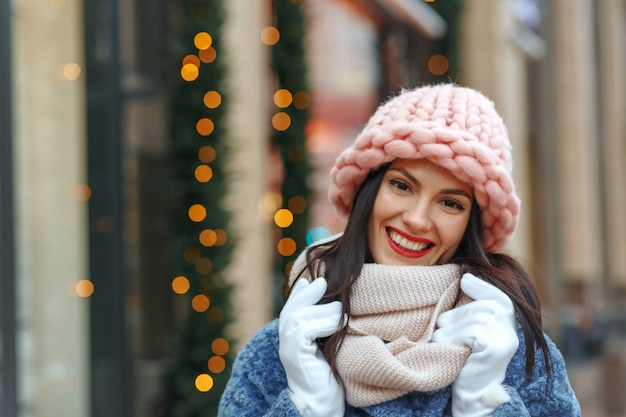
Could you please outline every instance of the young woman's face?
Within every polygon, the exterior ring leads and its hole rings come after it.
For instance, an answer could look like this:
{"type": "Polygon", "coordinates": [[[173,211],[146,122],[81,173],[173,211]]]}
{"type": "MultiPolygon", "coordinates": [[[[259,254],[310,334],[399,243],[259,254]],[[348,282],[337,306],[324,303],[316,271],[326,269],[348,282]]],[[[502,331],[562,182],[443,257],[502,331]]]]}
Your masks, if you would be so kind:
{"type": "Polygon", "coordinates": [[[433,265],[447,263],[456,250],[468,224],[473,197],[472,187],[457,178],[447,170],[425,159],[397,159],[392,162],[386,172],[377,194],[368,226],[368,242],[371,255],[376,263],[395,265],[433,265]]]}

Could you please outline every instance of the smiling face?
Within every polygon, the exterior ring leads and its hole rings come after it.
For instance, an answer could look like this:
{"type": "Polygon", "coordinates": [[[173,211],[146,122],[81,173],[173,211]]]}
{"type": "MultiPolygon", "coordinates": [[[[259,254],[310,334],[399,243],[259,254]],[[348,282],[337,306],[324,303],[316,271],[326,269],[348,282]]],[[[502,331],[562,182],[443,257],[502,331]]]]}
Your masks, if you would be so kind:
{"type": "Polygon", "coordinates": [[[376,263],[394,265],[433,265],[446,263],[452,257],[460,242],[469,220],[473,196],[472,187],[455,177],[451,172],[425,159],[397,159],[391,163],[385,174],[377,194],[368,226],[368,244],[373,259],[376,263]]]}

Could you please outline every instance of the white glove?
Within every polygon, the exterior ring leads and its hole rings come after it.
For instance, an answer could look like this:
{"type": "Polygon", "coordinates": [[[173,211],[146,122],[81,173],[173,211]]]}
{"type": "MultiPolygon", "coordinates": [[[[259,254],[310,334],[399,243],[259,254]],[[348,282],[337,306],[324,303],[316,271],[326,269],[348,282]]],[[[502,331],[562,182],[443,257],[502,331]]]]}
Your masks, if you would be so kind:
{"type": "Polygon", "coordinates": [[[452,413],[454,417],[476,417],[491,416],[497,406],[511,399],[502,386],[508,364],[517,350],[519,341],[516,330],[515,310],[511,301],[501,290],[467,272],[461,279],[461,290],[475,301],[442,313],[437,320],[438,328],[433,335],[434,342],[469,346],[473,350],[452,386],[452,413]]]}
{"type": "Polygon", "coordinates": [[[338,331],[342,315],[340,302],[336,301],[326,304],[317,305],[328,287],[325,278],[317,278],[311,283],[302,277],[295,284],[280,314],[279,321],[279,355],[286,373],[291,398],[298,410],[306,417],[328,417],[344,415],[345,401],[343,390],[335,378],[328,363],[321,352],[316,342],[317,338],[329,336],[338,331]]]}

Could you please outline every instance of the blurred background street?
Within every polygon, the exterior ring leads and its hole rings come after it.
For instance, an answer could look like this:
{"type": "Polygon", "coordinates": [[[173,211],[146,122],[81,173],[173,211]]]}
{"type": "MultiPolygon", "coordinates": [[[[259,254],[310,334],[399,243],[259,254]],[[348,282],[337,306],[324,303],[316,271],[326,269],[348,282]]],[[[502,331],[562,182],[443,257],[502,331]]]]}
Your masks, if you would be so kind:
{"type": "Polygon", "coordinates": [[[339,151],[350,144],[379,103],[405,87],[451,81],[478,89],[493,99],[507,126],[514,149],[514,178],[523,205],[520,226],[506,252],[520,258],[535,278],[543,302],[545,330],[562,351],[585,417],[626,417],[626,2],[622,0],[0,0],[0,417],[213,417],[236,352],[256,330],[275,317],[283,304],[284,279],[297,255],[312,241],[341,231],[344,223],[327,204],[328,171],[339,151]]]}

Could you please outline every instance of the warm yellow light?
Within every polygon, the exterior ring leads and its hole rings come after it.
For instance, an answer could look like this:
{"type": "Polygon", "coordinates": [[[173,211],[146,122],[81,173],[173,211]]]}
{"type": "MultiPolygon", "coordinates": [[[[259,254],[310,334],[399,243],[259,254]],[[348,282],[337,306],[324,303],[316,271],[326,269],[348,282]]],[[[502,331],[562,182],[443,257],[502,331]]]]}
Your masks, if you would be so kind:
{"type": "Polygon", "coordinates": [[[192,300],[192,308],[197,312],[204,312],[208,309],[210,305],[210,301],[208,297],[206,295],[202,294],[197,294],[199,295],[194,296],[192,300]]]}
{"type": "Polygon", "coordinates": [[[208,163],[212,162],[215,158],[216,155],[215,150],[213,147],[207,145],[201,147],[198,152],[198,157],[201,162],[208,163]]]}
{"type": "Polygon", "coordinates": [[[202,392],[206,392],[210,391],[213,387],[214,381],[213,383],[213,379],[210,375],[206,374],[201,374],[196,377],[195,382],[195,386],[198,391],[202,392]]]}
{"type": "Polygon", "coordinates": [[[224,338],[217,338],[212,342],[211,347],[212,350],[215,355],[222,356],[226,355],[228,353],[230,346],[228,341],[224,338]]]}
{"type": "Polygon", "coordinates": [[[282,195],[278,192],[274,191],[270,191],[265,194],[262,201],[262,206],[265,211],[271,214],[277,210],[282,204],[282,195]]]}
{"type": "Polygon", "coordinates": [[[200,204],[195,204],[190,207],[188,211],[188,215],[191,220],[195,222],[200,222],[206,218],[206,214],[207,214],[205,207],[200,204]]]}
{"type": "Polygon", "coordinates": [[[193,64],[186,64],[182,66],[181,71],[181,76],[184,80],[188,82],[193,81],[197,78],[199,74],[199,70],[197,66],[193,64]]]}
{"type": "Polygon", "coordinates": [[[202,136],[207,136],[211,134],[214,130],[214,124],[212,120],[208,118],[201,118],[196,124],[196,131],[202,136]]]}
{"type": "Polygon", "coordinates": [[[279,240],[277,247],[278,252],[283,256],[291,256],[296,250],[296,245],[295,241],[291,238],[283,238],[279,240]]]}
{"type": "Polygon", "coordinates": [[[275,213],[274,217],[274,221],[276,225],[282,228],[286,228],[290,226],[293,222],[293,215],[291,211],[287,209],[280,209],[275,213]]]}
{"type": "Polygon", "coordinates": [[[290,91],[286,89],[281,89],[277,91],[276,91],[273,98],[274,103],[277,107],[281,108],[285,108],[289,106],[292,102],[293,97],[290,91]]]}
{"type": "Polygon", "coordinates": [[[88,201],[91,197],[92,193],[91,189],[88,185],[84,184],[82,184],[75,187],[75,196],[78,201],[84,202],[88,201]]]}
{"type": "Polygon", "coordinates": [[[226,243],[227,239],[227,232],[221,229],[215,229],[216,237],[217,239],[215,243],[215,246],[220,246],[226,243]]]}
{"type": "Polygon", "coordinates": [[[290,198],[288,202],[288,209],[295,214],[299,214],[304,212],[307,206],[306,201],[302,196],[295,196],[291,198],[290,198]]]}
{"type": "Polygon", "coordinates": [[[172,280],[172,287],[173,291],[177,294],[184,294],[188,291],[190,287],[190,283],[188,279],[186,277],[182,276],[178,276],[172,280]]]}
{"type": "Polygon", "coordinates": [[[183,66],[189,64],[195,65],[196,67],[200,67],[200,60],[198,57],[198,56],[191,54],[184,56],[182,63],[183,66]]]}
{"type": "Polygon", "coordinates": [[[444,74],[448,71],[449,65],[448,59],[442,55],[433,55],[428,62],[428,68],[430,72],[434,75],[439,76],[444,74]]]}
{"type": "Polygon", "coordinates": [[[217,374],[223,372],[226,367],[226,361],[220,356],[214,356],[209,359],[208,364],[208,368],[212,373],[217,374]]]}
{"type": "Polygon", "coordinates": [[[280,33],[277,28],[270,26],[269,27],[265,27],[261,32],[261,41],[266,45],[270,46],[274,45],[279,41],[280,37],[280,33]]]}
{"type": "Polygon", "coordinates": [[[213,47],[209,47],[209,48],[202,50],[201,49],[198,53],[200,60],[204,63],[210,63],[214,61],[217,55],[216,51],[213,47]]]}
{"type": "Polygon", "coordinates": [[[216,91],[208,91],[204,96],[204,103],[206,107],[211,108],[215,108],[219,107],[220,104],[222,99],[220,94],[216,91]]]}
{"type": "Polygon", "coordinates": [[[293,102],[295,107],[298,109],[302,110],[307,108],[310,107],[312,100],[311,96],[308,92],[304,91],[299,91],[294,94],[293,102]]]}
{"type": "Polygon", "coordinates": [[[196,272],[203,275],[207,275],[208,274],[212,271],[213,267],[212,261],[210,259],[202,257],[196,260],[195,265],[196,272]]]}
{"type": "Polygon", "coordinates": [[[206,32],[200,32],[194,36],[194,45],[200,50],[205,50],[212,46],[212,39],[211,35],[206,32]]]}
{"type": "Polygon", "coordinates": [[[91,296],[94,292],[95,288],[93,283],[89,280],[85,279],[78,281],[75,286],[75,293],[80,297],[87,298],[91,296]]]}
{"type": "Polygon", "coordinates": [[[217,234],[214,230],[210,229],[205,229],[200,233],[199,240],[202,245],[206,247],[214,246],[217,241],[217,234]]]}
{"type": "Polygon", "coordinates": [[[272,126],[278,131],[284,131],[288,129],[291,123],[291,119],[289,115],[287,113],[283,112],[278,112],[273,116],[272,121],[272,126]]]}
{"type": "Polygon", "coordinates": [[[62,73],[64,79],[72,81],[77,79],[80,75],[81,71],[81,67],[76,63],[71,62],[63,66],[62,73]]]}
{"type": "Polygon", "coordinates": [[[201,165],[196,168],[195,173],[195,177],[198,182],[206,183],[206,182],[210,181],[213,175],[213,172],[211,168],[207,165],[201,165]]]}

